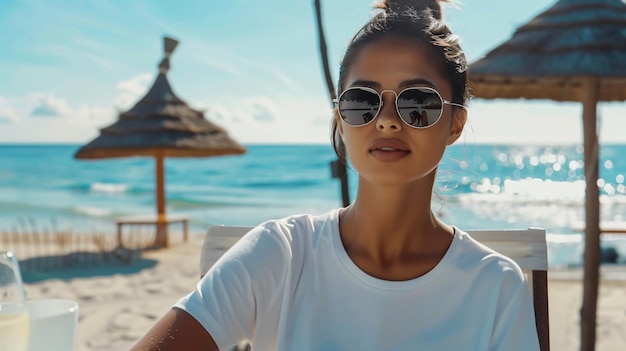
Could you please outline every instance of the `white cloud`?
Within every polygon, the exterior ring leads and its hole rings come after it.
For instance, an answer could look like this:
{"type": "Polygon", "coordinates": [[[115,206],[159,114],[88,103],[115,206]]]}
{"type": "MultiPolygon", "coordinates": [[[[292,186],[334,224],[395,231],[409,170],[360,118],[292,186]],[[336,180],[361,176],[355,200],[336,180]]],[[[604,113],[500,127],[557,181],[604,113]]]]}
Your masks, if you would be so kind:
{"type": "MultiPolygon", "coordinates": [[[[289,97],[279,98],[266,96],[235,97],[220,98],[215,102],[192,103],[192,107],[206,110],[206,115],[208,119],[223,127],[237,140],[242,143],[280,143],[284,142],[307,143],[328,142],[328,124],[320,123],[321,117],[327,113],[328,109],[320,106],[306,97],[289,97]]],[[[114,122],[118,114],[113,107],[98,105],[75,105],[53,94],[34,93],[25,97],[10,99],[3,99],[0,103],[1,111],[16,111],[10,115],[29,116],[31,111],[39,107],[42,114],[46,107],[50,114],[54,114],[56,118],[18,118],[19,123],[5,124],[0,129],[0,140],[7,142],[15,141],[26,142],[71,142],[84,143],[96,137],[99,129],[114,122]]],[[[119,102],[124,97],[133,103],[146,90],[141,86],[149,81],[150,75],[141,75],[119,83],[120,94],[115,100],[119,102]]]]}
{"type": "Polygon", "coordinates": [[[226,107],[218,103],[204,108],[206,110],[205,117],[211,121],[218,124],[223,121],[227,121],[233,118],[230,110],[226,107]]]}
{"type": "MultiPolygon", "coordinates": [[[[471,103],[468,115],[468,122],[460,142],[471,143],[555,144],[582,144],[583,140],[582,117],[582,105],[578,103],[556,103],[549,101],[508,100],[478,100],[471,103]]],[[[622,104],[599,104],[598,109],[598,130],[600,143],[626,143],[626,136],[623,131],[626,130],[626,105],[622,104]]]]}
{"type": "Polygon", "coordinates": [[[118,83],[117,87],[120,91],[118,96],[114,100],[113,105],[121,110],[125,110],[131,107],[140,98],[147,92],[148,86],[154,78],[152,74],[148,73],[144,73],[118,83]]]}
{"type": "MultiPolygon", "coordinates": [[[[38,99],[37,103],[31,111],[30,116],[37,117],[51,117],[53,118],[66,116],[71,114],[71,109],[68,104],[64,99],[61,99],[52,94],[46,95],[48,96],[39,97],[32,95],[26,99],[29,100],[38,99]]],[[[30,104],[30,101],[26,102],[30,104]]]]}
{"type": "Polygon", "coordinates": [[[14,109],[6,99],[1,96],[0,97],[0,124],[14,123],[17,121],[17,117],[16,113],[14,109]]]}
{"type": "Polygon", "coordinates": [[[152,80],[152,74],[148,73],[144,73],[123,81],[119,82],[117,86],[119,90],[130,93],[138,95],[146,92],[147,87],[148,83],[152,80]]]}
{"type": "Polygon", "coordinates": [[[270,124],[280,119],[282,115],[283,108],[273,99],[266,96],[257,96],[253,97],[245,97],[234,99],[224,99],[216,103],[203,103],[191,104],[195,108],[202,108],[206,110],[206,117],[213,122],[226,122],[249,123],[270,124]]]}
{"type": "Polygon", "coordinates": [[[2,114],[2,112],[0,112],[0,124],[16,123],[14,122],[17,121],[13,118],[11,116],[2,114]]]}
{"type": "MultiPolygon", "coordinates": [[[[617,103],[610,103],[602,104],[598,111],[598,129],[600,132],[600,143],[619,143],[623,144],[626,143],[626,103],[622,102],[617,103]]],[[[582,124],[582,118],[580,115],[576,123],[582,124]]]]}
{"type": "Polygon", "coordinates": [[[5,123],[0,130],[0,141],[5,142],[83,142],[97,135],[98,128],[112,122],[116,115],[113,108],[84,104],[72,106],[68,101],[53,94],[33,93],[23,97],[1,98],[0,103],[0,116],[7,114],[12,123],[5,123]]]}
{"type": "Polygon", "coordinates": [[[196,106],[206,106],[207,111],[206,115],[208,119],[226,129],[233,138],[242,143],[328,143],[331,112],[329,107],[311,100],[306,97],[291,96],[283,98],[279,98],[264,96],[252,96],[244,98],[234,99],[226,97],[214,103],[192,104],[196,106]]]}
{"type": "Polygon", "coordinates": [[[254,98],[247,101],[246,109],[252,118],[257,121],[263,123],[271,123],[280,118],[281,112],[277,105],[268,97],[257,97],[259,98],[254,98]]]}

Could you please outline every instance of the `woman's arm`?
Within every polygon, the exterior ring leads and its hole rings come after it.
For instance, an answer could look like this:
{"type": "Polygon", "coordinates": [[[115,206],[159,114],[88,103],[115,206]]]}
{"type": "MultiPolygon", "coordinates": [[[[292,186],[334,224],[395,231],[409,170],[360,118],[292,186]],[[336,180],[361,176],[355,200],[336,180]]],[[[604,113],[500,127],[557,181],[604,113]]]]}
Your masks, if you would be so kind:
{"type": "Polygon", "coordinates": [[[219,350],[218,345],[225,349],[242,341],[250,340],[254,333],[257,316],[273,301],[281,301],[275,298],[275,294],[281,292],[287,275],[288,257],[289,250],[284,242],[284,238],[277,233],[272,234],[265,227],[257,227],[242,238],[217,261],[197,285],[195,290],[178,301],[171,310],[160,319],[130,351],[207,350],[219,350]],[[258,303],[263,307],[259,310],[258,303]]]}
{"type": "Polygon", "coordinates": [[[172,308],[169,312],[162,317],[144,336],[130,351],[168,351],[181,350],[192,351],[196,350],[201,351],[219,351],[219,350],[213,338],[197,320],[188,313],[178,308],[172,308]]]}

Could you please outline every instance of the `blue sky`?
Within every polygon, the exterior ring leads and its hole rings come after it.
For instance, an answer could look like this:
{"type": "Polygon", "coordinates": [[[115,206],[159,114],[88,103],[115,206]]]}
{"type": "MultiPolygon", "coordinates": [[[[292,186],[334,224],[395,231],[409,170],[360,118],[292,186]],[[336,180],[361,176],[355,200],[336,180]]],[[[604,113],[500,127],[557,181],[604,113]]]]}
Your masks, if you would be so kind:
{"type": "MultiPolygon", "coordinates": [[[[233,137],[243,143],[328,143],[330,110],[318,52],[312,0],[219,1],[95,0],[2,0],[0,13],[0,142],[53,142],[84,143],[98,135],[98,129],[114,122],[118,111],[127,109],[144,94],[156,75],[156,67],[162,56],[162,36],[168,34],[181,42],[171,58],[170,82],[176,93],[193,107],[206,110],[207,117],[227,129],[233,137]]],[[[577,103],[558,104],[547,101],[531,102],[520,100],[476,101],[471,102],[468,125],[462,141],[469,143],[507,142],[522,143],[578,143],[582,141],[581,108],[577,103]]],[[[468,60],[472,62],[509,38],[517,27],[556,2],[541,0],[508,1],[465,0],[459,8],[447,8],[446,15],[454,31],[461,36],[468,60]]],[[[323,0],[324,20],[332,68],[335,80],[339,60],[348,40],[371,15],[371,0],[323,0]]],[[[602,142],[626,142],[626,103],[600,104],[600,137],[602,142]]]]}

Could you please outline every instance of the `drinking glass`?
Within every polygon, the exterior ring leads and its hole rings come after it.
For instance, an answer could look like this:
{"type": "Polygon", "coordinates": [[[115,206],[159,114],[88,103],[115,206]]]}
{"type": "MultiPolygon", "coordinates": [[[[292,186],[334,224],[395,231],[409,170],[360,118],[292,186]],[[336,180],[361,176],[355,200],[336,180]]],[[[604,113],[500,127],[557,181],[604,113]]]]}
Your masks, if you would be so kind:
{"type": "Polygon", "coordinates": [[[71,351],[75,350],[79,308],[78,303],[72,300],[56,299],[36,299],[26,301],[26,306],[29,313],[30,321],[30,334],[29,351],[71,351]]]}
{"type": "Polygon", "coordinates": [[[29,330],[30,326],[28,312],[25,305],[25,297],[21,275],[15,254],[11,251],[0,251],[0,350],[28,351],[29,330]]]}

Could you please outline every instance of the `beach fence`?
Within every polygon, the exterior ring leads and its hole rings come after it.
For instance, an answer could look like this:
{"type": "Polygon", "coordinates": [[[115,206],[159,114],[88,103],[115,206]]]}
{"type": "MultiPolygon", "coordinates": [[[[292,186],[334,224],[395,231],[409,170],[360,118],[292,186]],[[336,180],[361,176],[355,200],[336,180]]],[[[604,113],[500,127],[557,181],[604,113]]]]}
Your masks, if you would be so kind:
{"type": "Polygon", "coordinates": [[[70,228],[61,230],[57,228],[54,220],[51,221],[50,225],[39,228],[33,219],[18,219],[17,223],[9,230],[0,230],[0,249],[14,251],[20,262],[20,267],[24,275],[33,272],[43,272],[61,269],[68,267],[84,267],[113,264],[130,264],[141,256],[141,251],[148,248],[154,241],[154,233],[149,230],[142,230],[142,227],[138,226],[125,236],[124,247],[120,247],[116,233],[93,231],[76,231],[70,228]]]}

